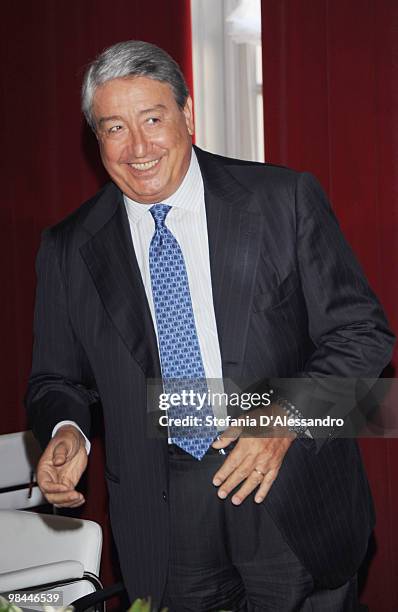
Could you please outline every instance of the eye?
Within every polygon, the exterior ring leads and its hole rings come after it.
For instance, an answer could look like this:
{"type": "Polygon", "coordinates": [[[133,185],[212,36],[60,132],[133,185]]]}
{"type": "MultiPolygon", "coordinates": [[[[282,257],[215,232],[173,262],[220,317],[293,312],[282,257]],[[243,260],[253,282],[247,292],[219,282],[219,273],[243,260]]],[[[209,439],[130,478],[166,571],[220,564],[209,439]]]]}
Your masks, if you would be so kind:
{"type": "Polygon", "coordinates": [[[150,117],[147,119],[147,123],[151,124],[149,125],[154,125],[160,122],[160,119],[157,117],[150,117]]]}
{"type": "Polygon", "coordinates": [[[108,129],[108,133],[114,134],[122,129],[122,126],[120,125],[115,125],[109,128],[108,129]]]}

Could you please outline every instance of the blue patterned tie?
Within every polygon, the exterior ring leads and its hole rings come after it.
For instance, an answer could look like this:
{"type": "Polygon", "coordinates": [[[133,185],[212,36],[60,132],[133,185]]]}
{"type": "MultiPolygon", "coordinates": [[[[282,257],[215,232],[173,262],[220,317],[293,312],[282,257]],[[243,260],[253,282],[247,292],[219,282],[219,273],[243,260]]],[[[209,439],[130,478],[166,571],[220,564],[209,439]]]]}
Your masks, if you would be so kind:
{"type": "MultiPolygon", "coordinates": [[[[152,288],[157,327],[164,392],[181,394],[183,390],[201,394],[207,392],[207,386],[194,317],[185,263],[181,249],[177,241],[165,224],[165,219],[171,207],[164,204],[155,204],[150,210],[155,222],[155,232],[150,243],[149,258],[152,288]]],[[[206,403],[199,411],[197,401],[187,405],[171,406],[168,411],[169,418],[195,417],[200,420],[194,425],[191,418],[189,426],[179,427],[170,424],[171,441],[198,459],[202,458],[217,435],[213,420],[213,409],[206,403]],[[206,416],[211,417],[211,425],[206,425],[206,416]]]]}

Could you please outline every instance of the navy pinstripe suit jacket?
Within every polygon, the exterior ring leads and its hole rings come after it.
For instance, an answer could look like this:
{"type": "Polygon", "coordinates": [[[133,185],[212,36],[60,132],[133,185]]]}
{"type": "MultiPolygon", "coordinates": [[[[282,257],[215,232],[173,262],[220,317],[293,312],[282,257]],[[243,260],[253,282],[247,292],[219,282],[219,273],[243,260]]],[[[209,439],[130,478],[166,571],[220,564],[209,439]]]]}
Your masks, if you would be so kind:
{"type": "MultiPolygon", "coordinates": [[[[33,366],[26,401],[32,427],[43,446],[48,442],[53,426],[61,419],[74,419],[89,436],[90,428],[90,405],[100,399],[103,409],[106,443],[106,476],[109,492],[111,522],[126,586],[131,598],[148,594],[159,600],[165,583],[168,557],[168,468],[166,440],[146,438],[146,379],[160,376],[156,338],[132,242],[120,191],[112,182],[69,217],[44,233],[37,263],[38,275],[33,366]]],[[[224,376],[249,380],[310,374],[376,377],[389,361],[393,340],[381,308],[341,233],[320,185],[311,175],[297,173],[288,169],[218,157],[197,149],[205,190],[213,294],[224,376]]],[[[356,571],[365,553],[374,518],[370,493],[355,441],[333,438],[317,448],[313,441],[297,440],[291,445],[278,476],[264,504],[300,559],[321,585],[338,586],[356,571]]]]}

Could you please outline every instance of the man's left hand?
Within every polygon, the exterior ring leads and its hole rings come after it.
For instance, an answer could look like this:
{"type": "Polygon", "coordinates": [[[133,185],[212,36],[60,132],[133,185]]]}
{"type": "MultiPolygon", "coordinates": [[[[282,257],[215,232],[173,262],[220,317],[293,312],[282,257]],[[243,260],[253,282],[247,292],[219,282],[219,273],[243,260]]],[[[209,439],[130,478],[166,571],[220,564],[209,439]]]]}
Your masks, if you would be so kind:
{"type": "MultiPolygon", "coordinates": [[[[231,500],[234,505],[240,505],[247,496],[257,489],[254,499],[255,503],[260,503],[264,500],[277,476],[286,453],[296,436],[289,432],[287,437],[240,437],[235,447],[228,456],[220,470],[214,475],[213,484],[220,487],[217,495],[223,500],[242,482],[244,484],[235,492],[231,500]]],[[[221,437],[212,444],[213,448],[220,449],[225,448],[235,439],[239,436],[242,430],[234,428],[224,431],[221,437]]]]}

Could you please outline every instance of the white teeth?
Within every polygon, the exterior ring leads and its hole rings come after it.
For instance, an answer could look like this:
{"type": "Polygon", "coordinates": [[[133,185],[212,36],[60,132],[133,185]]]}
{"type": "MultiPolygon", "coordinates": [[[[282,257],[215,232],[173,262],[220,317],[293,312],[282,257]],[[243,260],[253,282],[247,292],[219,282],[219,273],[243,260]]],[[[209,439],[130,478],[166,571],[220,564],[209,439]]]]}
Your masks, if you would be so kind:
{"type": "Polygon", "coordinates": [[[159,161],[159,159],[148,162],[142,163],[134,163],[128,164],[131,166],[136,169],[141,170],[145,170],[154,167],[159,161]]]}

